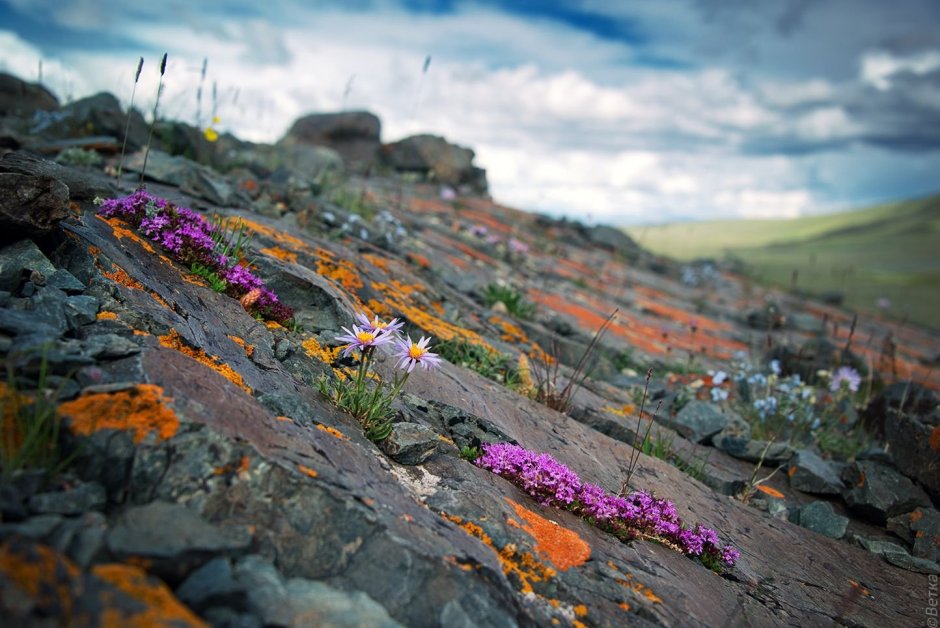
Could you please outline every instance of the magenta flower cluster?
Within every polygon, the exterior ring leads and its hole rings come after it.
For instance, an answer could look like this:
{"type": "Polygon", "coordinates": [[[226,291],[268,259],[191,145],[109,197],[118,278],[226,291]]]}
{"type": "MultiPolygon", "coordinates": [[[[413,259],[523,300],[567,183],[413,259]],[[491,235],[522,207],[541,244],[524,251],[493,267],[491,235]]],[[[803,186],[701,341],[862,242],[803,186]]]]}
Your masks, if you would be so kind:
{"type": "Polygon", "coordinates": [[[733,566],[741,552],[729,545],[722,546],[715,531],[700,525],[689,528],[683,524],[673,503],[639,490],[625,497],[608,493],[602,487],[581,481],[578,475],[546,453],[540,454],[509,443],[497,443],[483,445],[484,454],[475,461],[476,465],[499,475],[519,487],[543,505],[559,507],[573,512],[593,524],[625,541],[642,537],[657,539],[678,547],[683,553],[700,558],[707,566],[733,566]]]}
{"type": "Polygon", "coordinates": [[[226,282],[226,295],[241,299],[246,308],[253,314],[282,323],[287,322],[293,315],[292,309],[279,301],[277,295],[267,288],[262,280],[256,276],[236,259],[229,258],[217,252],[218,230],[201,215],[189,208],[176,205],[167,200],[150,194],[143,189],[123,198],[103,200],[98,211],[102,216],[119,218],[129,223],[150,239],[167,249],[176,261],[188,267],[199,264],[226,282]]]}

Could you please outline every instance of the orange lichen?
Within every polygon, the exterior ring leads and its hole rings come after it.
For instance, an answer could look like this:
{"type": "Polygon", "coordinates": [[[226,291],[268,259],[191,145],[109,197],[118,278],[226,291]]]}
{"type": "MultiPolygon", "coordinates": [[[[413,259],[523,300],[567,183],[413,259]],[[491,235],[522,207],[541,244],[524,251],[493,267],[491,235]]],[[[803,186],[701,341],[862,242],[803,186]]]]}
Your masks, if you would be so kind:
{"type": "Polygon", "coordinates": [[[546,581],[555,576],[557,572],[552,568],[540,562],[529,552],[519,552],[514,544],[508,544],[501,549],[497,549],[491,538],[485,533],[481,527],[469,521],[464,521],[461,517],[442,513],[444,517],[457,525],[468,534],[480,540],[496,554],[505,575],[514,575],[520,583],[520,591],[524,594],[534,593],[532,584],[546,581]]]}
{"type": "Polygon", "coordinates": [[[226,226],[232,226],[235,228],[242,226],[254,232],[262,235],[280,244],[298,252],[307,252],[311,248],[299,238],[252,220],[241,217],[228,218],[225,222],[226,226]]]}
{"type": "Polygon", "coordinates": [[[186,344],[178,332],[174,329],[170,329],[169,333],[159,337],[160,344],[165,347],[173,349],[199,362],[215,371],[249,394],[253,392],[244,382],[242,376],[229,366],[223,363],[219,357],[207,355],[203,349],[196,349],[186,344]]]}
{"type": "Polygon", "coordinates": [[[909,515],[909,520],[911,524],[915,523],[923,518],[924,514],[923,510],[919,509],[912,511],[909,515]]]}
{"type": "Polygon", "coordinates": [[[166,301],[157,293],[154,291],[150,291],[149,293],[151,297],[164,307],[168,309],[173,309],[171,305],[166,301]]]}
{"type": "Polygon", "coordinates": [[[332,364],[338,357],[344,347],[326,348],[322,347],[314,337],[310,337],[301,343],[307,355],[320,361],[326,364],[332,364]]]}
{"type": "Polygon", "coordinates": [[[118,240],[122,240],[126,238],[137,243],[150,253],[156,253],[150,242],[142,238],[135,232],[125,227],[123,221],[116,217],[104,217],[100,215],[96,215],[96,217],[109,225],[112,229],[112,233],[118,240]]]}
{"type": "MultiPolygon", "coordinates": [[[[660,604],[664,601],[651,590],[648,586],[634,580],[634,576],[628,573],[624,573],[622,578],[615,578],[615,581],[622,586],[643,595],[646,599],[655,604],[660,604]]],[[[606,565],[615,571],[623,573],[612,561],[608,561],[606,565]]]]}
{"type": "Polygon", "coordinates": [[[275,420],[283,422],[293,422],[293,418],[286,416],[277,416],[276,415],[275,420]]]}
{"type": "Polygon", "coordinates": [[[321,424],[317,424],[316,427],[320,430],[327,433],[336,438],[342,440],[349,440],[349,437],[344,434],[340,431],[332,427],[325,425],[321,424]]]}
{"type": "Polygon", "coordinates": [[[371,254],[365,253],[361,256],[374,266],[382,270],[387,273],[390,271],[390,262],[392,261],[387,258],[371,254]]]}
{"type": "MultiPolygon", "coordinates": [[[[58,615],[65,625],[70,623],[75,597],[81,593],[78,582],[79,570],[73,563],[47,546],[15,539],[0,545],[0,573],[17,588],[28,595],[37,607],[49,615],[58,615]]],[[[7,593],[16,596],[15,587],[7,593]]]]}
{"type": "Polygon", "coordinates": [[[140,443],[151,433],[155,434],[157,443],[173,437],[179,429],[179,421],[174,411],[167,404],[172,400],[163,396],[163,388],[149,384],[139,384],[133,388],[111,393],[95,393],[83,395],[74,400],[59,404],[59,414],[69,419],[69,427],[74,433],[86,436],[103,429],[114,429],[133,432],[134,443],[140,443]]]}
{"type": "Polygon", "coordinates": [[[214,468],[213,473],[216,475],[222,475],[232,473],[244,477],[250,469],[250,457],[247,455],[243,455],[238,464],[231,463],[218,467],[214,468]]]}
{"type": "Polygon", "coordinates": [[[513,506],[517,515],[527,523],[522,529],[528,533],[536,541],[535,550],[539,555],[548,560],[561,571],[583,564],[590,558],[591,548],[578,534],[531,511],[509,498],[505,498],[508,503],[513,506]]]}
{"type": "Polygon", "coordinates": [[[134,628],[145,628],[153,626],[180,626],[203,627],[208,626],[189,609],[177,600],[167,586],[155,578],[149,577],[146,572],[137,567],[119,564],[99,564],[92,567],[92,574],[141,603],[141,607],[121,607],[113,606],[104,608],[101,624],[108,626],[124,626],[134,628]]]}
{"type": "Polygon", "coordinates": [[[243,348],[247,357],[252,359],[255,349],[253,345],[249,344],[243,339],[237,336],[232,335],[228,335],[228,338],[243,348]]]}
{"type": "Polygon", "coordinates": [[[102,275],[115,282],[130,288],[141,290],[144,290],[144,286],[139,282],[132,278],[119,266],[115,264],[112,264],[114,270],[110,271],[110,272],[102,270],[102,275]]]}
{"type": "Polygon", "coordinates": [[[383,318],[392,318],[394,314],[392,310],[385,304],[375,299],[370,299],[367,304],[368,308],[372,311],[373,314],[383,318]]]}
{"type": "Polygon", "coordinates": [[[269,247],[260,249],[260,253],[292,263],[297,263],[298,259],[298,253],[279,247],[269,247]]]}
{"type": "Polygon", "coordinates": [[[132,330],[133,335],[140,336],[150,336],[150,333],[143,330],[133,329],[135,330],[132,330]]]}
{"type": "Polygon", "coordinates": [[[412,252],[408,252],[406,257],[410,262],[424,269],[429,269],[431,265],[430,261],[424,256],[420,254],[412,252]]]}
{"type": "Polygon", "coordinates": [[[625,611],[629,611],[631,610],[631,606],[629,603],[625,602],[621,602],[618,606],[623,610],[625,611]]]}
{"type": "Polygon", "coordinates": [[[768,486],[762,484],[755,487],[755,489],[769,496],[779,499],[785,499],[785,495],[778,490],[768,486]]]}
{"type": "Polygon", "coordinates": [[[794,466],[791,466],[787,472],[788,477],[793,477],[798,470],[798,467],[794,466]]]}
{"type": "Polygon", "coordinates": [[[502,330],[501,339],[506,342],[514,344],[523,344],[528,343],[528,338],[524,331],[518,326],[498,316],[494,316],[488,319],[490,323],[496,325],[502,330]]]}
{"type": "Polygon", "coordinates": [[[572,609],[577,617],[583,617],[587,615],[588,611],[587,607],[583,604],[579,604],[572,609]]]}
{"type": "Polygon", "coordinates": [[[312,478],[316,478],[318,476],[318,472],[311,468],[301,464],[298,464],[297,467],[298,470],[305,475],[312,478]]]}
{"type": "Polygon", "coordinates": [[[324,249],[317,249],[316,272],[321,275],[340,285],[347,291],[351,293],[363,287],[363,283],[354,265],[347,260],[341,259],[337,261],[332,254],[326,255],[324,249]]]}
{"type": "Polygon", "coordinates": [[[107,311],[100,311],[96,316],[96,320],[116,320],[118,317],[115,312],[107,311]]]}
{"type": "Polygon", "coordinates": [[[932,451],[940,451],[940,426],[937,426],[932,430],[929,441],[929,444],[932,451]]]}
{"type": "Polygon", "coordinates": [[[447,437],[442,435],[438,435],[438,439],[442,441],[451,445],[455,445],[455,442],[451,439],[447,437]]]}

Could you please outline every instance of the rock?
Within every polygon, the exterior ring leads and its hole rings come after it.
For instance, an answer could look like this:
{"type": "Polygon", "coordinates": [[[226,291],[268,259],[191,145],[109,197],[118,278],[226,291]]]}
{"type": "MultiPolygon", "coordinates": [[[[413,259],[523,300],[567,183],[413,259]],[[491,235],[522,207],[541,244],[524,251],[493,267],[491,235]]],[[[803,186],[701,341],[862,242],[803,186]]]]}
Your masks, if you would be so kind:
{"type": "Polygon", "coordinates": [[[0,173],[12,173],[40,177],[49,177],[63,183],[68,189],[68,197],[74,201],[86,200],[90,201],[97,197],[107,198],[118,195],[113,177],[109,177],[102,173],[62,166],[53,162],[44,160],[27,153],[19,152],[5,154],[0,161],[0,173]]]}
{"type": "MultiPolygon", "coordinates": [[[[145,178],[167,184],[178,186],[181,192],[203,199],[213,204],[223,206],[231,206],[247,201],[238,194],[236,189],[220,175],[211,169],[182,156],[172,156],[159,150],[151,150],[147,162],[145,178]]],[[[126,159],[125,170],[139,173],[143,167],[144,155],[141,151],[126,159]]]]}
{"type": "Polygon", "coordinates": [[[763,454],[764,465],[773,466],[783,464],[792,457],[794,450],[788,443],[776,442],[767,447],[769,442],[762,440],[752,440],[742,437],[721,434],[713,437],[712,442],[714,447],[734,457],[751,462],[758,462],[763,454]]]}
{"type": "Polygon", "coordinates": [[[844,500],[852,511],[883,526],[889,518],[910,511],[919,506],[930,506],[930,500],[924,491],[912,483],[909,479],[887,466],[871,461],[857,461],[845,467],[842,478],[847,487],[843,493],[844,500]]]}
{"type": "Polygon", "coordinates": [[[108,334],[93,335],[85,342],[85,350],[88,355],[93,358],[103,360],[112,360],[138,354],[141,350],[140,346],[131,339],[115,334],[108,334]]]}
{"type": "Polygon", "coordinates": [[[52,534],[55,529],[59,527],[64,519],[61,515],[53,514],[41,514],[16,523],[4,523],[0,524],[0,539],[5,539],[12,536],[17,535],[36,540],[43,540],[52,534]]]}
{"type": "Polygon", "coordinates": [[[59,108],[58,100],[50,91],[40,84],[29,83],[7,73],[0,72],[0,116],[18,116],[27,117],[36,111],[51,111],[59,108]]]}
{"type": "Polygon", "coordinates": [[[107,543],[110,551],[119,556],[137,556],[156,558],[176,559],[189,552],[210,552],[215,553],[242,550],[250,544],[251,536],[247,529],[221,529],[208,523],[197,514],[185,506],[158,501],[142,506],[130,508],[119,517],[109,534],[107,543]]]}
{"type": "Polygon", "coordinates": [[[606,225],[599,225],[588,228],[586,236],[591,245],[604,248],[619,255],[631,261],[638,259],[640,254],[640,248],[633,239],[622,230],[606,225]]]}
{"type": "Polygon", "coordinates": [[[940,401],[934,392],[916,383],[900,382],[887,387],[873,399],[863,413],[862,419],[865,425],[877,433],[882,434],[899,470],[922,485],[934,499],[940,501],[940,405],[940,401]]]}
{"type": "Polygon", "coordinates": [[[106,493],[103,486],[95,482],[90,482],[81,484],[73,489],[50,493],[41,493],[33,496],[29,501],[29,507],[35,513],[70,515],[80,514],[90,510],[96,510],[102,508],[106,501],[106,493]]]}
{"type": "Polygon", "coordinates": [[[273,565],[257,556],[244,557],[235,567],[235,577],[247,591],[249,607],[263,620],[264,625],[357,626],[375,628],[390,628],[402,626],[389,616],[386,610],[364,593],[340,591],[324,583],[300,578],[285,580],[273,565]]]}
{"type": "Polygon", "coordinates": [[[229,162],[249,169],[259,176],[271,176],[272,180],[279,170],[288,176],[279,175],[288,184],[291,175],[313,183],[325,175],[342,173],[344,165],[342,156],[335,150],[326,146],[318,146],[301,143],[284,143],[273,146],[254,146],[234,151],[228,157],[229,162]]]}
{"type": "Polygon", "coordinates": [[[24,237],[34,237],[46,235],[56,227],[60,221],[68,216],[69,188],[61,182],[50,177],[26,175],[0,172],[0,235],[0,241],[10,241],[24,237]]]}
{"type": "Polygon", "coordinates": [[[365,172],[371,168],[379,152],[381,123],[378,117],[366,111],[352,111],[336,113],[310,114],[295,121],[279,145],[305,144],[315,146],[326,146],[336,151],[350,169],[359,172],[365,172]]]}
{"type": "Polygon", "coordinates": [[[57,540],[53,541],[53,546],[64,553],[80,567],[86,568],[94,562],[102,557],[106,546],[107,522],[104,515],[99,512],[91,511],[83,514],[79,517],[66,520],[56,532],[57,540]]]}
{"type": "Polygon", "coordinates": [[[46,257],[38,247],[30,240],[21,240],[0,249],[0,289],[9,292],[16,292],[25,278],[35,271],[44,274],[48,278],[55,274],[56,268],[46,257]]]}
{"type": "Polygon", "coordinates": [[[830,503],[822,501],[816,501],[799,508],[798,525],[831,538],[839,539],[844,536],[849,522],[848,518],[837,514],[830,503]]]}
{"type": "Polygon", "coordinates": [[[409,172],[419,174],[427,180],[446,184],[459,188],[464,188],[477,194],[485,194],[487,190],[485,171],[472,165],[474,154],[472,150],[449,143],[442,137],[425,134],[408,137],[382,147],[382,160],[399,172],[409,172]]]}
{"type": "Polygon", "coordinates": [[[208,562],[191,573],[175,592],[178,598],[192,608],[200,612],[212,606],[223,606],[240,611],[247,610],[245,587],[235,580],[231,563],[227,558],[219,557],[208,562]]]}
{"type": "Polygon", "coordinates": [[[934,561],[940,561],[940,512],[932,508],[918,508],[908,513],[887,519],[887,528],[901,538],[912,545],[912,554],[916,557],[934,561]]]}
{"type": "Polygon", "coordinates": [[[437,433],[431,429],[421,424],[405,422],[406,423],[395,423],[389,436],[379,444],[380,448],[390,457],[398,463],[406,465],[415,465],[423,463],[434,453],[440,441],[437,433]]]}
{"type": "Polygon", "coordinates": [[[815,334],[823,333],[825,330],[822,320],[813,314],[798,312],[793,312],[787,318],[787,326],[792,329],[803,332],[815,334]]]}
{"type": "Polygon", "coordinates": [[[717,406],[711,403],[697,400],[691,400],[673,417],[669,417],[660,420],[683,436],[696,443],[704,443],[727,426],[729,419],[717,406]]]}
{"type": "MultiPolygon", "coordinates": [[[[154,139],[153,148],[167,154],[180,157],[195,163],[204,164],[212,164],[216,146],[205,138],[204,129],[198,129],[193,126],[177,121],[167,121],[159,121],[154,130],[154,139]]],[[[150,164],[148,160],[148,175],[150,171],[150,164]]]]}
{"type": "Polygon", "coordinates": [[[84,291],[87,287],[66,269],[56,269],[50,274],[46,276],[47,286],[61,290],[68,295],[75,295],[84,291]]]}
{"type": "Polygon", "coordinates": [[[834,464],[830,461],[824,460],[813,451],[804,449],[797,452],[789,462],[788,473],[790,486],[800,491],[807,493],[825,495],[833,495],[840,494],[845,487],[834,464]]]}
{"type": "Polygon", "coordinates": [[[99,309],[99,301],[97,297],[88,295],[65,296],[65,309],[66,319],[70,330],[76,330],[78,327],[95,322],[97,313],[99,309]]]}
{"type": "Polygon", "coordinates": [[[778,305],[772,302],[767,302],[763,307],[750,310],[745,314],[744,319],[747,325],[753,329],[764,331],[768,331],[782,328],[786,322],[786,318],[778,305]]]}
{"type": "Polygon", "coordinates": [[[149,126],[137,110],[131,110],[130,114],[125,113],[116,97],[110,93],[102,92],[72,102],[62,107],[61,111],[64,115],[61,120],[52,124],[46,131],[46,136],[77,138],[83,138],[89,136],[108,136],[116,140],[115,147],[119,152],[127,127],[127,152],[133,152],[145,146],[149,132],[149,126]]]}
{"type": "Polygon", "coordinates": [[[870,539],[856,535],[852,538],[856,543],[868,551],[882,556],[889,553],[907,553],[905,548],[895,543],[878,539],[870,539]]]}
{"type": "Polygon", "coordinates": [[[906,552],[900,553],[892,552],[888,552],[883,555],[887,561],[892,564],[907,570],[919,573],[932,574],[940,574],[940,565],[936,562],[914,557],[906,552]]]}

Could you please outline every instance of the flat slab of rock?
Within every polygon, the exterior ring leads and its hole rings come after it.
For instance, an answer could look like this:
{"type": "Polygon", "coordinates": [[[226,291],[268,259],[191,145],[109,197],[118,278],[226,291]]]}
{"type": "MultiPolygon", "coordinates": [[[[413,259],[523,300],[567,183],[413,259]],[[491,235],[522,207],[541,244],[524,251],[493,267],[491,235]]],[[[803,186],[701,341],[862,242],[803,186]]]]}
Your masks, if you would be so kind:
{"type": "Polygon", "coordinates": [[[888,518],[911,511],[920,506],[930,506],[930,500],[926,493],[905,476],[889,467],[872,461],[857,461],[847,466],[841,477],[848,487],[842,495],[850,509],[862,516],[877,523],[884,525],[888,518]]]}
{"type": "Polygon", "coordinates": [[[782,464],[791,458],[794,452],[793,448],[786,443],[776,442],[767,447],[768,442],[761,440],[751,440],[746,438],[723,434],[713,437],[713,445],[718,449],[734,457],[751,462],[757,462],[763,457],[765,465],[777,465],[782,464]]]}
{"type": "Polygon", "coordinates": [[[687,403],[676,415],[663,421],[683,436],[697,443],[703,443],[723,430],[729,421],[728,417],[714,404],[697,400],[692,400],[687,403]]]}
{"type": "Polygon", "coordinates": [[[848,518],[836,513],[830,503],[822,501],[815,501],[800,508],[798,518],[799,525],[810,530],[831,538],[839,539],[844,536],[849,522],[848,518]]]}
{"type": "Polygon", "coordinates": [[[940,561],[940,512],[931,508],[918,508],[909,513],[889,518],[887,522],[888,529],[912,545],[912,554],[916,557],[934,561],[940,561]]]}
{"type": "Polygon", "coordinates": [[[421,424],[405,422],[395,424],[389,437],[380,443],[381,449],[395,461],[405,465],[415,465],[423,463],[434,453],[440,441],[438,434],[431,429],[421,424]]]}

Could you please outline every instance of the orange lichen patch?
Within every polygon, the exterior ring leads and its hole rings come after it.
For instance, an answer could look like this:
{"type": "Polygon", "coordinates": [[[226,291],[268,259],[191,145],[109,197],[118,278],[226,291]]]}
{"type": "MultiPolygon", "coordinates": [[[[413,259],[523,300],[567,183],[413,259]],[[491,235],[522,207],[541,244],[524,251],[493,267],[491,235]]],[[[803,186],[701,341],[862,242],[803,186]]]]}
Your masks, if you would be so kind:
{"type": "Polygon", "coordinates": [[[282,325],[277,322],[272,320],[264,321],[264,325],[269,329],[285,329],[282,325]]]}
{"type": "Polygon", "coordinates": [[[929,444],[932,451],[936,451],[940,450],[940,426],[937,426],[932,430],[929,441],[929,444]]]}
{"type": "Polygon", "coordinates": [[[248,472],[250,468],[250,457],[244,454],[238,464],[232,463],[217,467],[213,469],[213,475],[222,475],[230,473],[234,473],[242,476],[248,472]]]}
{"type": "Polygon", "coordinates": [[[102,270],[102,275],[115,282],[130,288],[141,290],[144,290],[144,286],[139,282],[128,275],[121,267],[116,264],[112,264],[113,270],[109,272],[102,270]]]}
{"type": "Polygon", "coordinates": [[[254,353],[254,346],[248,343],[240,337],[232,335],[228,335],[228,338],[243,348],[248,358],[252,358],[254,353]]]}
{"type": "Polygon", "coordinates": [[[139,236],[138,234],[124,226],[123,221],[115,217],[106,217],[96,214],[96,217],[109,225],[112,229],[112,233],[118,240],[129,239],[137,243],[150,253],[156,253],[150,242],[139,236]]]}
{"type": "Polygon", "coordinates": [[[343,348],[344,347],[326,348],[322,347],[313,336],[303,341],[302,345],[307,355],[320,361],[326,364],[331,364],[336,360],[343,348]]]}
{"type": "Polygon", "coordinates": [[[96,316],[96,320],[115,320],[119,317],[115,312],[107,311],[100,311],[96,316]]]}
{"type": "Polygon", "coordinates": [[[759,491],[769,496],[780,499],[785,499],[785,495],[778,490],[768,486],[761,484],[754,487],[759,491]]]}
{"type": "Polygon", "coordinates": [[[588,611],[587,607],[583,604],[579,604],[572,609],[577,617],[583,617],[587,615],[588,611]]]}
{"type": "Polygon", "coordinates": [[[119,564],[99,564],[92,568],[92,574],[141,603],[141,607],[107,607],[103,610],[102,625],[141,628],[156,626],[203,627],[208,625],[203,622],[190,610],[176,599],[168,587],[157,579],[148,576],[146,572],[137,567],[119,564]]]}
{"type": "MultiPolygon", "coordinates": [[[[651,602],[656,604],[660,604],[664,601],[651,590],[648,586],[634,580],[634,576],[628,573],[624,573],[622,578],[615,578],[615,582],[626,588],[634,591],[642,595],[651,602]]],[[[621,569],[616,566],[611,560],[606,563],[610,568],[618,572],[623,573],[621,569]]]]}
{"type": "Polygon", "coordinates": [[[455,445],[455,442],[451,439],[447,437],[442,435],[438,435],[438,439],[442,441],[451,445],[455,445]]]}
{"type": "Polygon", "coordinates": [[[343,440],[349,440],[349,437],[344,434],[340,431],[335,428],[322,424],[317,424],[316,428],[338,439],[343,440]]]}
{"type": "Polygon", "coordinates": [[[627,611],[631,611],[631,605],[626,602],[622,602],[618,605],[621,610],[627,611]]]}
{"type": "Polygon", "coordinates": [[[528,343],[528,338],[524,331],[518,326],[498,316],[493,316],[488,319],[490,323],[494,324],[502,330],[501,339],[506,342],[514,344],[523,344],[528,343]]]}
{"type": "Polygon", "coordinates": [[[298,464],[297,467],[298,471],[309,477],[314,478],[318,477],[318,472],[311,468],[301,464],[298,464]]]}
{"type": "Polygon", "coordinates": [[[430,261],[424,256],[420,254],[412,252],[406,254],[406,259],[410,262],[420,267],[420,268],[427,269],[431,267],[430,261]]]}
{"type": "Polygon", "coordinates": [[[793,477],[799,468],[795,466],[791,466],[787,472],[788,477],[793,477]]]}
{"type": "Polygon", "coordinates": [[[372,254],[365,253],[361,256],[374,266],[388,273],[390,270],[390,265],[391,261],[387,258],[372,254]]]}
{"type": "Polygon", "coordinates": [[[858,481],[856,485],[857,487],[861,487],[865,486],[866,482],[866,476],[863,470],[859,472],[859,477],[858,481]]]}
{"type": "Polygon", "coordinates": [[[466,270],[470,268],[470,264],[465,260],[450,254],[446,254],[446,256],[448,263],[457,268],[461,270],[466,270]]]}
{"type": "Polygon", "coordinates": [[[469,521],[463,521],[462,517],[441,513],[444,517],[457,525],[468,534],[478,539],[495,552],[505,575],[514,575],[520,583],[520,591],[524,594],[534,593],[532,584],[546,581],[555,576],[557,572],[552,568],[540,562],[529,552],[520,553],[514,544],[508,544],[500,550],[496,548],[491,538],[485,533],[481,527],[469,521]]]}
{"type": "Polygon", "coordinates": [[[443,305],[440,301],[434,301],[430,303],[431,308],[440,316],[445,316],[446,312],[443,305]]]}
{"type": "Polygon", "coordinates": [[[923,518],[924,514],[923,510],[919,509],[912,511],[909,515],[909,520],[911,524],[915,523],[923,518]]]}
{"type": "Polygon", "coordinates": [[[168,309],[173,309],[171,305],[166,301],[157,293],[154,291],[150,291],[149,293],[151,297],[164,307],[168,309]]]}
{"type": "Polygon", "coordinates": [[[95,393],[83,395],[74,400],[60,404],[58,410],[60,415],[70,419],[69,426],[74,433],[86,436],[103,429],[114,429],[134,432],[133,441],[140,444],[149,434],[154,433],[158,442],[171,438],[176,434],[179,428],[179,421],[174,411],[167,404],[172,400],[163,396],[163,388],[149,384],[139,384],[133,388],[111,393],[95,393]]]}
{"type": "Polygon", "coordinates": [[[509,498],[505,498],[508,503],[513,506],[517,515],[527,523],[522,529],[535,539],[536,543],[535,550],[539,555],[547,559],[561,571],[583,564],[590,558],[591,547],[576,533],[529,510],[509,498]]]}
{"type": "MultiPolygon", "coordinates": [[[[29,596],[39,609],[49,616],[58,615],[66,624],[70,623],[75,597],[81,593],[78,583],[79,569],[70,561],[47,546],[15,539],[0,545],[0,574],[29,596]]],[[[16,595],[15,589],[8,594],[16,595]]]]}
{"type": "MultiPolygon", "coordinates": [[[[321,275],[340,285],[348,292],[353,292],[363,287],[363,283],[357,272],[355,266],[347,260],[339,260],[335,261],[326,257],[322,257],[316,261],[316,272],[321,275]]],[[[321,249],[318,249],[316,253],[320,254],[321,249]]]]}
{"type": "Polygon", "coordinates": [[[381,318],[392,318],[394,314],[392,310],[386,304],[374,299],[370,299],[367,304],[368,309],[375,315],[379,316],[381,318]]]}
{"type": "Polygon", "coordinates": [[[178,332],[174,329],[170,329],[169,333],[159,337],[160,344],[165,347],[174,349],[212,369],[249,394],[253,391],[244,382],[242,376],[216,356],[210,356],[202,349],[196,349],[186,344],[178,332]]]}
{"type": "Polygon", "coordinates": [[[280,247],[269,247],[260,249],[260,253],[292,263],[297,263],[298,259],[298,255],[296,252],[290,251],[280,247]]]}
{"type": "Polygon", "coordinates": [[[150,336],[150,333],[143,330],[133,329],[135,330],[132,330],[133,335],[140,336],[150,336]]]}
{"type": "Polygon", "coordinates": [[[275,420],[283,422],[293,422],[293,418],[286,416],[277,416],[276,415],[275,420]]]}
{"type": "Polygon", "coordinates": [[[233,225],[237,229],[239,224],[254,232],[262,235],[296,252],[309,252],[310,247],[300,239],[284,232],[252,220],[240,217],[226,219],[226,226],[233,225]]]}
{"type": "Polygon", "coordinates": [[[443,558],[445,562],[454,566],[464,571],[471,571],[475,568],[479,570],[480,566],[469,563],[465,563],[458,560],[456,556],[448,555],[443,558]]]}

